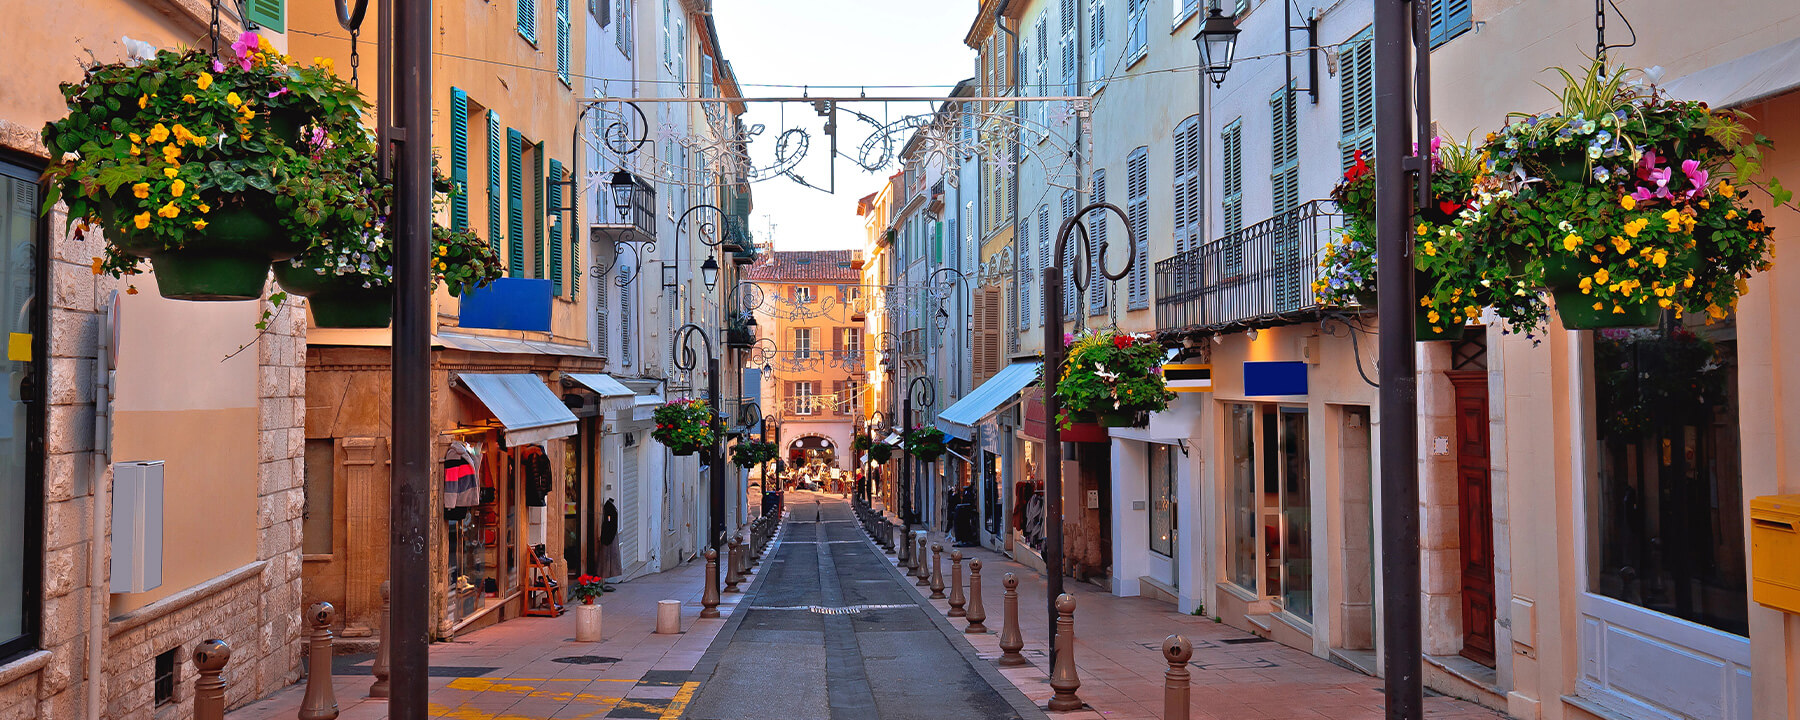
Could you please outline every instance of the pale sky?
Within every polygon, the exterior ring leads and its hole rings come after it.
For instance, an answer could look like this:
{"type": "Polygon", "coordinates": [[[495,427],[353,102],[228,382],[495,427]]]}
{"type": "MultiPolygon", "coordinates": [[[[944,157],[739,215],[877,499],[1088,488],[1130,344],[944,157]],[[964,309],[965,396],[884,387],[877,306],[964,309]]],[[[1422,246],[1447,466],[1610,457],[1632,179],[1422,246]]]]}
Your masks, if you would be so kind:
{"type": "MultiPolygon", "coordinates": [[[[863,89],[821,88],[817,85],[930,85],[916,88],[867,88],[867,96],[946,96],[957,82],[974,75],[976,54],[961,42],[978,11],[976,0],[909,0],[901,3],[872,0],[714,0],[714,14],[724,56],[730,62],[746,96],[800,96],[804,85],[815,85],[809,96],[861,96],[863,89]],[[771,84],[796,85],[792,88],[758,86],[771,84]]],[[[862,219],[855,214],[856,200],[878,189],[895,168],[891,163],[878,173],[867,173],[852,160],[870,129],[866,123],[840,110],[838,150],[837,169],[835,195],[805,187],[783,177],[754,184],[752,226],[759,239],[766,239],[770,221],[778,250],[861,248],[864,237],[862,219]]],[[[751,155],[759,168],[773,163],[777,136],[786,128],[803,127],[811,133],[809,152],[795,173],[819,188],[830,187],[829,138],[823,134],[823,121],[809,104],[750,103],[745,125],[763,124],[766,130],[752,142],[751,155]]],[[[929,103],[893,104],[859,103],[845,106],[886,122],[936,109],[929,103]]],[[[909,135],[896,136],[896,150],[909,135]]]]}

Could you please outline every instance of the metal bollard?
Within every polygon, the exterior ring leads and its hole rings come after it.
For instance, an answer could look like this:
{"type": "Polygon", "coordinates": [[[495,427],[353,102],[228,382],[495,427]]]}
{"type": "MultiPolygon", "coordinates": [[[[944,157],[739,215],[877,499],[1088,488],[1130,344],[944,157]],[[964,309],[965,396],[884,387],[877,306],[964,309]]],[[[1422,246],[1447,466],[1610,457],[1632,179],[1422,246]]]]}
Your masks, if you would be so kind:
{"type": "Polygon", "coordinates": [[[1165,640],[1162,646],[1163,655],[1169,666],[1165,673],[1164,720],[1188,720],[1190,716],[1190,685],[1191,677],[1187,667],[1193,653],[1193,647],[1190,641],[1182,635],[1170,635],[1165,640]]]}
{"type": "Polygon", "coordinates": [[[333,605],[325,602],[313,604],[308,614],[312,627],[309,646],[307,683],[298,716],[299,720],[333,720],[338,717],[339,712],[332,681],[332,656],[333,634],[330,626],[334,613],[333,605]]]}
{"type": "Polygon", "coordinates": [[[1073,615],[1076,603],[1071,595],[1065,593],[1058,596],[1055,606],[1057,613],[1057,634],[1053,641],[1055,650],[1050,681],[1054,694],[1048,705],[1048,709],[1054,711],[1067,711],[1081,709],[1083,702],[1075,695],[1080,685],[1074,659],[1074,646],[1075,640],[1073,615]]]}
{"type": "Polygon", "coordinates": [[[962,587],[961,567],[962,563],[962,552],[953,549],[951,553],[951,566],[950,589],[948,600],[949,609],[946,617],[966,617],[966,612],[964,608],[966,602],[962,587]]]}
{"type": "Polygon", "coordinates": [[[738,587],[742,579],[739,573],[737,559],[739,545],[736,538],[732,537],[727,542],[727,554],[725,560],[726,573],[724,578],[725,586],[722,592],[727,594],[741,592],[738,587]]]}
{"type": "Polygon", "coordinates": [[[720,614],[717,608],[719,604],[718,567],[718,553],[714,548],[709,548],[704,551],[705,565],[705,587],[703,592],[701,618],[719,618],[720,614]]]}
{"type": "Polygon", "coordinates": [[[917,564],[915,568],[916,578],[915,585],[921,587],[930,587],[930,557],[928,553],[928,545],[925,533],[921,531],[916,538],[915,551],[915,560],[917,564]]]}
{"type": "Polygon", "coordinates": [[[380,587],[383,602],[378,653],[373,663],[372,672],[374,679],[369,689],[369,697],[384,698],[389,697],[389,615],[390,611],[389,594],[389,583],[385,580],[380,587]]]}
{"type": "Polygon", "coordinates": [[[194,720],[224,720],[226,684],[222,677],[223,668],[230,658],[231,650],[228,644],[222,640],[213,639],[200,642],[193,651],[193,661],[199,673],[194,686],[194,720]]]}
{"type": "Polygon", "coordinates": [[[930,599],[945,599],[945,584],[942,571],[942,543],[932,543],[932,568],[929,586],[931,590],[930,599]]]}
{"type": "Polygon", "coordinates": [[[977,558],[970,561],[969,595],[967,608],[965,616],[968,622],[964,632],[968,634],[981,634],[987,631],[984,622],[986,617],[982,599],[981,574],[982,562],[977,558]]]}
{"type": "Polygon", "coordinates": [[[1003,576],[1003,627],[1000,637],[1000,647],[1003,653],[996,663],[1001,666],[1009,667],[1029,665],[1028,661],[1020,652],[1024,646],[1018,623],[1018,595],[1016,589],[1019,581],[1015,575],[1009,572],[1003,576]]]}
{"type": "Polygon", "coordinates": [[[752,528],[750,534],[746,552],[746,565],[747,569],[759,566],[761,553],[761,545],[757,538],[761,532],[759,520],[759,525],[752,528]]]}

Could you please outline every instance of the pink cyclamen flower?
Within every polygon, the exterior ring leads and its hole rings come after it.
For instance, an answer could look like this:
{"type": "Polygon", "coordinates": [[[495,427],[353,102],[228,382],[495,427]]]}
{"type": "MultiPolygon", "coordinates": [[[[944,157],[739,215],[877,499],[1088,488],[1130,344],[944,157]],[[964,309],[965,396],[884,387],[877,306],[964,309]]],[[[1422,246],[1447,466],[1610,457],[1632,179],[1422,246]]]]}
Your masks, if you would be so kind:
{"type": "Polygon", "coordinates": [[[1637,175],[1640,179],[1649,180],[1652,172],[1656,167],[1658,159],[1654,150],[1645,150],[1638,164],[1637,171],[1637,175]]]}
{"type": "Polygon", "coordinates": [[[259,38],[255,32],[251,31],[246,31],[230,46],[237,56],[241,58],[245,57],[254,52],[260,47],[259,38]]]}
{"type": "Polygon", "coordinates": [[[284,86],[274,91],[268,93],[267,97],[271,99],[275,98],[288,93],[290,88],[284,86]]]}
{"type": "Polygon", "coordinates": [[[1689,159],[1682,162],[1682,170],[1691,184],[1691,189],[1685,194],[1690,197],[1705,192],[1709,178],[1708,171],[1701,169],[1697,160],[1689,159]]]}
{"type": "Polygon", "coordinates": [[[212,62],[212,68],[213,72],[223,72],[224,68],[223,62],[215,57],[212,62]]]}

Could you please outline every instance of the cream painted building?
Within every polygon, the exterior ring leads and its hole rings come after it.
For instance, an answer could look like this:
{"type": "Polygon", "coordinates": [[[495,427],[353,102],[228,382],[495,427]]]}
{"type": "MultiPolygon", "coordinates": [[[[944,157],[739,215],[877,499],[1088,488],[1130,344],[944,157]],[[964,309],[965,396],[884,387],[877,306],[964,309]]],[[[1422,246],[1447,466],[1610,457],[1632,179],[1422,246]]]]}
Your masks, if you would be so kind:
{"type": "MultiPolygon", "coordinates": [[[[304,414],[306,326],[300,313],[280,311],[265,334],[255,328],[265,302],[197,303],[162,299],[149,273],[125,283],[91,272],[102,238],[70,236],[61,208],[39,218],[40,174],[50,159],[39,130],[65,111],[57,84],[81,79],[80,57],[115,63],[125,58],[121,35],[164,48],[205,45],[210,18],[203,5],[168,2],[125,3],[98,1],[71,3],[0,2],[10,27],[56,29],[35,35],[15,34],[0,49],[7,72],[0,80],[0,229],[6,262],[0,280],[11,325],[7,372],[13,392],[0,421],[0,685],[0,717],[191,717],[194,648],[204,639],[223,639],[231,645],[229,705],[242,705],[280,689],[298,677],[302,623],[300,560],[302,419],[304,414]],[[134,538],[110,531],[131,516],[145,518],[147,532],[134,538]],[[161,478],[141,494],[120,489],[134,477],[161,478]]],[[[290,47],[282,3],[253,17],[277,48],[290,47]]],[[[240,25],[232,12],[222,22],[223,45],[233,40],[240,25]]]]}

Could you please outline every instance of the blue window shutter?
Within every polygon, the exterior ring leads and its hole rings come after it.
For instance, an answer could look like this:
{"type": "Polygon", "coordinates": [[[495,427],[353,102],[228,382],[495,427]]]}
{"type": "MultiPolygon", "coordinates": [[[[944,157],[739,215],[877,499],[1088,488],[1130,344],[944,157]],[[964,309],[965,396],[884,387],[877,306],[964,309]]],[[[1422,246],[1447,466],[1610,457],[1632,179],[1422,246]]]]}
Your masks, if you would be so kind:
{"type": "Polygon", "coordinates": [[[539,143],[534,145],[534,159],[531,191],[533,196],[533,209],[535,213],[532,242],[533,278],[545,278],[545,227],[546,223],[545,186],[545,170],[544,145],[539,143]]]}
{"type": "Polygon", "coordinates": [[[487,225],[491,246],[497,256],[502,252],[501,241],[503,234],[503,215],[502,198],[504,192],[501,179],[503,160],[502,146],[500,141],[499,118],[493,110],[487,110],[486,116],[487,172],[487,225]]]}
{"type": "Polygon", "coordinates": [[[249,22],[261,27],[277,32],[286,33],[285,18],[285,0],[250,0],[245,7],[245,19],[249,22]]]}
{"type": "Polygon", "coordinates": [[[570,60],[571,26],[569,6],[569,0],[556,0],[556,19],[558,76],[565,85],[569,84],[571,79],[570,68],[570,60]]]}
{"type": "MultiPolygon", "coordinates": [[[[558,296],[563,295],[563,223],[550,224],[549,233],[549,261],[550,265],[549,276],[552,282],[553,293],[558,296]]],[[[549,162],[549,183],[546,189],[549,204],[554,212],[560,213],[563,206],[563,187],[559,184],[563,179],[563,167],[560,161],[551,158],[549,162]]]]}
{"type": "Polygon", "coordinates": [[[534,45],[537,43],[536,29],[537,25],[535,9],[535,0],[517,0],[517,17],[519,34],[534,45]]]}
{"type": "Polygon", "coordinates": [[[1472,24],[1471,0],[1432,0],[1431,6],[1432,16],[1430,26],[1430,44],[1434,48],[1470,29],[1472,24]]]}
{"type": "Polygon", "coordinates": [[[524,259],[525,248],[524,244],[523,169],[523,137],[516,129],[508,128],[507,133],[508,148],[507,165],[508,249],[508,274],[512,277],[526,277],[524,259]]]}
{"type": "Polygon", "coordinates": [[[451,142],[451,169],[450,176],[454,189],[451,199],[451,229],[459,231],[468,230],[469,212],[467,191],[468,181],[468,108],[466,91],[452,87],[450,128],[451,142]]]}

